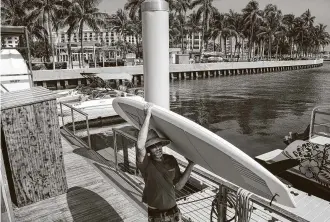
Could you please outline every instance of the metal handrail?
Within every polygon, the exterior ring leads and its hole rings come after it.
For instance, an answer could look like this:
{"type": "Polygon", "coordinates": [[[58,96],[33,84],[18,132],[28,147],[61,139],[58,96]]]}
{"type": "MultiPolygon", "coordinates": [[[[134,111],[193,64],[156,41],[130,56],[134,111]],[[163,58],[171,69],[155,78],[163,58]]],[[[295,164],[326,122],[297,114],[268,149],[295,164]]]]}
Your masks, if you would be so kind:
{"type": "Polygon", "coordinates": [[[60,104],[61,113],[62,125],[65,130],[77,139],[82,140],[75,135],[76,131],[74,116],[74,112],[72,111],[75,111],[85,116],[86,126],[88,142],[87,147],[91,149],[92,149],[90,136],[89,121],[88,114],[68,104],[62,102],[58,103],[60,104]],[[69,108],[70,108],[70,110],[72,118],[72,122],[73,132],[67,129],[64,123],[63,106],[63,105],[69,108]]]}
{"type": "Polygon", "coordinates": [[[60,102],[60,104],[62,104],[80,113],[83,115],[88,116],[88,114],[84,112],[79,109],[76,108],[66,103],[60,102]]]}
{"type": "MultiPolygon", "coordinates": [[[[302,222],[307,222],[309,221],[288,211],[275,205],[271,205],[269,202],[254,194],[252,194],[250,198],[251,201],[263,207],[264,207],[282,217],[291,221],[302,222]]],[[[236,192],[239,188],[239,187],[231,183],[211,175],[206,172],[196,168],[194,168],[192,172],[211,182],[218,185],[219,185],[219,187],[225,186],[229,191],[236,192]]],[[[117,147],[116,140],[117,134],[119,134],[123,136],[128,139],[133,140],[135,143],[137,140],[137,138],[119,129],[115,128],[113,128],[114,143],[115,159],[115,168],[118,173],[118,166],[117,147]]],[[[186,167],[187,165],[186,163],[180,160],[177,160],[180,166],[186,167]]]]}

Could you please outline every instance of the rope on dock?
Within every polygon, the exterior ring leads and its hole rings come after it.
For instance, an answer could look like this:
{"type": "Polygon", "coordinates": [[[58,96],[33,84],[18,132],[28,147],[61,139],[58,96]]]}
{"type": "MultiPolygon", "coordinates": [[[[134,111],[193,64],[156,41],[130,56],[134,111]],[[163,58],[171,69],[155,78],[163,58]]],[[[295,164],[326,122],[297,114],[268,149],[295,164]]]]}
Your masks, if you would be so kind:
{"type": "Polygon", "coordinates": [[[246,222],[250,221],[252,210],[252,203],[250,202],[250,198],[252,194],[248,191],[242,188],[239,188],[237,191],[237,197],[236,201],[237,205],[237,221],[242,222],[246,222]]]}

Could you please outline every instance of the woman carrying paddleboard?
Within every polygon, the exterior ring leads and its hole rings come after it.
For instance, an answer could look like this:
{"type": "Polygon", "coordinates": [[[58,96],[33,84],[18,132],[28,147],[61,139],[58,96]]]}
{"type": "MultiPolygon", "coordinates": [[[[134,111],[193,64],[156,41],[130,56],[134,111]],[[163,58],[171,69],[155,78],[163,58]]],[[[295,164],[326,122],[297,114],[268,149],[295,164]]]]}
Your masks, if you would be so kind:
{"type": "Polygon", "coordinates": [[[152,108],[152,104],[148,103],[145,108],[146,117],[139,133],[137,143],[137,165],[142,174],[145,182],[145,187],[143,193],[142,201],[148,205],[148,222],[171,222],[182,221],[181,213],[176,203],[175,193],[175,189],[180,190],[182,189],[188,180],[193,168],[194,164],[192,161],[188,160],[189,163],[184,173],[181,173],[176,159],[172,155],[162,154],[162,147],[169,144],[170,140],[164,138],[160,138],[155,130],[149,129],[149,125],[152,108]]]}

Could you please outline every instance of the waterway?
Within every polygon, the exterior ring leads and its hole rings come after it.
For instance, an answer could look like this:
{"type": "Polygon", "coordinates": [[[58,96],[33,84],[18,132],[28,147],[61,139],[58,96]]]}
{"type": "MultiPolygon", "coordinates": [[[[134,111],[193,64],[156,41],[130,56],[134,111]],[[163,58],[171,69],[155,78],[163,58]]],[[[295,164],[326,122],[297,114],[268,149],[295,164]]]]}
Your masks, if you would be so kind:
{"type": "Polygon", "coordinates": [[[170,86],[171,110],[184,116],[198,123],[227,140],[252,157],[277,149],[284,149],[286,145],[283,142],[283,137],[289,133],[289,131],[298,132],[304,131],[310,121],[312,109],[316,106],[321,105],[330,104],[330,62],[325,62],[324,66],[312,69],[297,70],[284,72],[209,78],[210,79],[184,80],[172,80],[170,86]]]}

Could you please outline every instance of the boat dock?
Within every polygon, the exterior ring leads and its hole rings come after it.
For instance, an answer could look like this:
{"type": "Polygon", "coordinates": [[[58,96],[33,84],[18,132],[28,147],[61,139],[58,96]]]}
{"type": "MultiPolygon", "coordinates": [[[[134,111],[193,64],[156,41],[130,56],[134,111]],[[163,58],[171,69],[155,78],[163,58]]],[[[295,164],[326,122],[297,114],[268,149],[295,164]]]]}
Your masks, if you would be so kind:
{"type": "MultiPolygon", "coordinates": [[[[168,78],[171,80],[198,79],[202,78],[244,75],[288,71],[315,68],[323,65],[323,59],[317,59],[315,60],[278,61],[237,62],[205,63],[183,64],[170,64],[168,78]]],[[[129,74],[133,76],[133,84],[142,84],[144,81],[143,65],[139,65],[137,66],[105,67],[101,68],[70,69],[50,70],[39,70],[33,71],[33,81],[35,86],[42,86],[46,88],[54,89],[73,88],[81,84],[86,85],[90,84],[90,80],[83,77],[81,74],[102,73],[102,79],[107,75],[112,75],[116,76],[121,74],[125,75],[129,74]]]]}

